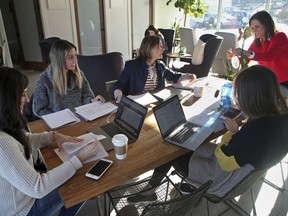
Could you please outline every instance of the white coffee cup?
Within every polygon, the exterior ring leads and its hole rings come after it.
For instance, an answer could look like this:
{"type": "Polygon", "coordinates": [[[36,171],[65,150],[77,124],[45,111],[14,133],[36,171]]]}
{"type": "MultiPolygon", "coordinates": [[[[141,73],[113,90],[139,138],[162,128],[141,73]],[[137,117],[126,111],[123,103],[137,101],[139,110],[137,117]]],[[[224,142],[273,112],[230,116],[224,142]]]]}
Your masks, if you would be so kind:
{"type": "Polygon", "coordinates": [[[114,148],[115,155],[117,159],[121,160],[125,159],[127,155],[128,145],[128,139],[126,135],[122,134],[117,134],[113,136],[112,141],[114,148]]]}
{"type": "Polygon", "coordinates": [[[197,97],[202,97],[203,93],[203,88],[205,88],[201,85],[197,86],[199,85],[195,85],[194,88],[194,96],[197,97]]]}

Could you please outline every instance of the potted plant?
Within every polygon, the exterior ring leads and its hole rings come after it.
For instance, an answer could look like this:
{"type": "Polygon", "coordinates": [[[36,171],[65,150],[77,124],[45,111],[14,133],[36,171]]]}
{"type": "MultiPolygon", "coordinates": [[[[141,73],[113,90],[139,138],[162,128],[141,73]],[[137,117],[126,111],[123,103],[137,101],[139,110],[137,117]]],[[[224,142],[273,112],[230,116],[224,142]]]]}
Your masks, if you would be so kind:
{"type": "Polygon", "coordinates": [[[184,15],[184,26],[186,26],[187,15],[190,14],[190,16],[194,17],[198,17],[203,15],[206,10],[205,3],[200,0],[168,0],[166,3],[167,7],[172,1],[175,1],[174,6],[177,8],[179,8],[179,11],[183,11],[184,15]]]}

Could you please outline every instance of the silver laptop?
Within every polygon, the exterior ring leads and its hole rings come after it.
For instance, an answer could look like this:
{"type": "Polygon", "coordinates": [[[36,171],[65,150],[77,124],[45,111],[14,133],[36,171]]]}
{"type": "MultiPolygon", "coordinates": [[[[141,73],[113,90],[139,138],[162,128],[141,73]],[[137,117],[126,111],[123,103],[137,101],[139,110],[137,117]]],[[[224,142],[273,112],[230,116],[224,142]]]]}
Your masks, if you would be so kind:
{"type": "Polygon", "coordinates": [[[131,99],[123,95],[118,107],[114,121],[109,123],[98,126],[89,130],[89,132],[92,132],[98,135],[103,135],[107,138],[101,140],[101,143],[108,152],[113,149],[112,139],[114,135],[120,133],[125,134],[128,138],[128,143],[135,142],[138,138],[147,112],[147,108],[138,103],[131,99]]]}
{"type": "Polygon", "coordinates": [[[153,109],[154,114],[163,139],[169,142],[189,149],[194,151],[201,144],[214,132],[214,129],[212,128],[201,126],[188,122],[186,120],[182,106],[179,99],[177,95],[176,95],[171,98],[167,100],[155,107],[153,109]]]}

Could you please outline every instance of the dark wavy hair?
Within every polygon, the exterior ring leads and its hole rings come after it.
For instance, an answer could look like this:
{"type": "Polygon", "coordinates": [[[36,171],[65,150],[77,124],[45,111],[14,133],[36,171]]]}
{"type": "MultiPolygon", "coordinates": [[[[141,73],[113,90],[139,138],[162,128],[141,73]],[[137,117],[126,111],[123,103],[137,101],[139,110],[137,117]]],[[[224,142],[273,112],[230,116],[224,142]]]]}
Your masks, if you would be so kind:
{"type": "Polygon", "coordinates": [[[159,36],[153,35],[146,36],[143,40],[142,40],[139,51],[139,55],[138,58],[144,59],[146,60],[151,58],[151,51],[155,46],[159,46],[161,40],[159,36]]]}
{"type": "Polygon", "coordinates": [[[160,35],[160,33],[158,29],[159,28],[157,28],[153,25],[149,25],[147,29],[146,29],[144,33],[144,37],[148,36],[149,34],[150,36],[149,31],[154,31],[155,33],[155,35],[160,35]]]}
{"type": "MultiPolygon", "coordinates": [[[[249,19],[249,24],[251,27],[251,21],[254,20],[258,20],[263,26],[265,30],[265,38],[267,38],[274,35],[276,31],[276,27],[274,22],[270,14],[266,11],[260,11],[256,13],[249,19]]],[[[260,38],[255,39],[256,46],[260,46],[261,43],[260,38]]]]}
{"type": "Polygon", "coordinates": [[[241,110],[251,119],[259,118],[265,116],[271,116],[284,114],[288,114],[288,109],[280,90],[277,78],[274,72],[269,68],[265,66],[259,65],[255,65],[245,69],[240,73],[238,75],[234,81],[234,97],[236,102],[241,110]]]}
{"type": "Polygon", "coordinates": [[[24,90],[28,87],[28,77],[17,70],[13,68],[4,67],[0,67],[0,129],[7,133],[13,137],[23,145],[24,150],[26,159],[30,159],[30,150],[28,140],[23,131],[23,129],[27,123],[22,113],[20,108],[21,100],[24,90]]]}

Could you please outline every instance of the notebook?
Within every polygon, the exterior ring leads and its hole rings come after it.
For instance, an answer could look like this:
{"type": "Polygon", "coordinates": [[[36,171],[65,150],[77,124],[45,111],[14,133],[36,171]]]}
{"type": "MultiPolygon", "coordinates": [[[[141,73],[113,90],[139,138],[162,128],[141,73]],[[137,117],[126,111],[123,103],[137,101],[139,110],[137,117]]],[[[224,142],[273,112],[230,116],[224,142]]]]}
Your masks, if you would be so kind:
{"type": "Polygon", "coordinates": [[[118,107],[114,121],[103,125],[98,126],[89,130],[89,132],[92,132],[98,135],[103,135],[107,138],[101,140],[101,142],[107,152],[113,149],[112,139],[114,135],[120,133],[125,134],[128,138],[128,143],[136,141],[139,136],[147,111],[146,107],[123,95],[118,107]]]}
{"type": "Polygon", "coordinates": [[[164,140],[182,147],[184,147],[194,151],[199,145],[203,143],[205,139],[209,137],[214,131],[214,129],[207,127],[201,126],[187,121],[179,99],[177,95],[176,95],[171,98],[165,101],[152,109],[155,117],[161,134],[164,140]]]}

